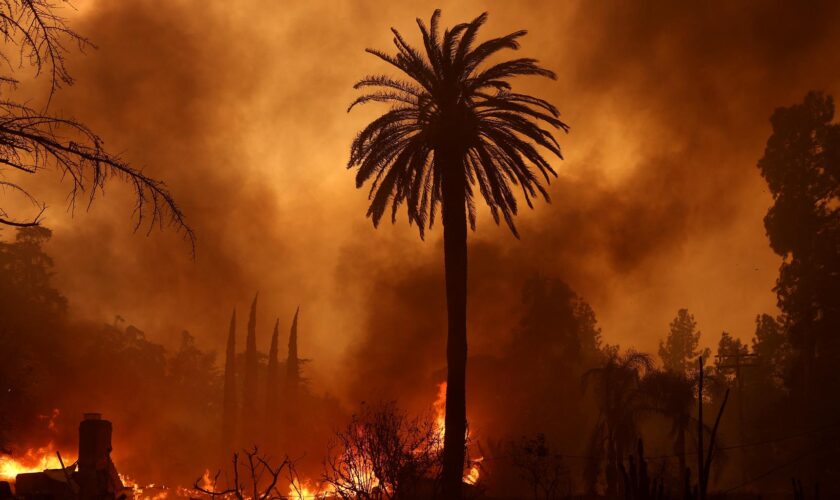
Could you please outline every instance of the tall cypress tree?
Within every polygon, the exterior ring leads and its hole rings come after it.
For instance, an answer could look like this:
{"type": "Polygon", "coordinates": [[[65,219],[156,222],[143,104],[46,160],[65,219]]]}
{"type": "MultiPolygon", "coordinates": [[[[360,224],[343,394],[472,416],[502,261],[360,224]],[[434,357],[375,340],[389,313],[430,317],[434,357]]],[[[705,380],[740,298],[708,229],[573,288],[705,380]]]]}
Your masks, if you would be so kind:
{"type": "Polygon", "coordinates": [[[285,395],[293,405],[297,396],[301,379],[300,364],[300,360],[298,356],[298,330],[299,306],[295,313],[292,324],[288,344],[288,351],[286,365],[286,388],[285,395]]]}
{"type": "Polygon", "coordinates": [[[297,443],[296,438],[299,431],[298,427],[300,407],[299,392],[301,380],[301,374],[300,367],[301,361],[298,357],[298,336],[297,332],[299,313],[299,306],[294,315],[289,336],[284,388],[283,437],[283,445],[288,450],[297,451],[297,443]]]}
{"type": "Polygon", "coordinates": [[[276,423],[277,415],[279,408],[279,363],[278,359],[279,317],[276,321],[273,333],[269,352],[266,385],[266,402],[265,425],[265,433],[267,438],[267,442],[272,445],[277,442],[276,423]]]}
{"type": "Polygon", "coordinates": [[[236,376],[235,328],[236,320],[236,311],[234,307],[230,323],[229,333],[226,350],[226,357],[224,373],[223,415],[222,424],[222,451],[225,457],[233,450],[236,440],[237,397],[236,376]]]}
{"type": "Polygon", "coordinates": [[[241,420],[243,444],[249,446],[256,444],[254,441],[257,436],[255,432],[255,420],[257,416],[257,382],[258,364],[256,344],[256,313],[258,293],[252,303],[250,311],[246,344],[243,384],[242,418],[241,420]]]}

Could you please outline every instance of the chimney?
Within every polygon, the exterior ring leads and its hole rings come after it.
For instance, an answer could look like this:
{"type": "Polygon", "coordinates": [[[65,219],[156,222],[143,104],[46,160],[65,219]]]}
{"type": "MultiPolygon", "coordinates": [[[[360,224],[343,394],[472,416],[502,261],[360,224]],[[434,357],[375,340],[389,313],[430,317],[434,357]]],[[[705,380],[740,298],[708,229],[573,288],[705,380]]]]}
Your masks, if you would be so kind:
{"type": "Polygon", "coordinates": [[[112,427],[111,422],[102,419],[100,413],[85,413],[84,418],[79,427],[79,448],[78,467],[81,474],[93,473],[107,470],[110,459],[112,427]]]}

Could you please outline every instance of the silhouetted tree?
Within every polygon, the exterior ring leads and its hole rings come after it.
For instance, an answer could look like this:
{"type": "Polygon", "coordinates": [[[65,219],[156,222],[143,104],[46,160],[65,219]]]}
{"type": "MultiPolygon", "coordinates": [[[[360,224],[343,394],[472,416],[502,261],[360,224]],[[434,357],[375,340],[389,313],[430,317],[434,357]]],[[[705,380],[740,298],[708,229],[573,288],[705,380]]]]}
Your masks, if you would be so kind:
{"type": "Polygon", "coordinates": [[[732,356],[738,355],[741,356],[749,354],[749,348],[739,339],[734,338],[730,333],[723,331],[718,344],[716,360],[715,362],[717,372],[728,379],[731,379],[736,376],[736,370],[731,367],[723,367],[726,363],[725,360],[732,356]]]}
{"type": "Polygon", "coordinates": [[[256,343],[256,319],[258,295],[257,293],[252,302],[250,309],[246,342],[242,391],[242,415],[240,421],[243,442],[251,446],[257,437],[254,423],[259,421],[257,415],[257,393],[258,359],[256,343]]]}
{"type": "Polygon", "coordinates": [[[776,109],[770,119],[773,129],[758,167],[773,197],[773,204],[763,221],[772,249],[783,258],[775,290],[791,345],[796,349],[801,369],[801,384],[794,388],[812,402],[811,392],[824,388],[835,394],[840,380],[836,367],[840,351],[840,303],[837,299],[840,294],[840,177],[840,124],[834,123],[834,104],[831,97],[818,92],[809,92],[801,104],[776,109]]]}
{"type": "MultiPolygon", "coordinates": [[[[592,386],[599,410],[599,417],[592,435],[590,450],[591,456],[607,458],[605,472],[608,495],[616,495],[619,473],[619,462],[625,455],[625,450],[631,449],[638,436],[638,419],[644,409],[640,383],[643,374],[654,367],[649,355],[629,349],[623,355],[612,351],[602,366],[590,369],[583,376],[584,389],[592,386]]],[[[590,470],[587,475],[590,489],[593,489],[598,475],[596,470],[590,470]]]]}
{"type": "Polygon", "coordinates": [[[425,55],[411,46],[393,28],[396,57],[371,48],[367,51],[402,71],[410,80],[398,80],[385,75],[362,78],[355,88],[376,88],[355,100],[350,107],[372,101],[393,103],[393,108],[369,124],[352,142],[349,166],[358,168],[356,186],[372,181],[368,214],[376,226],[390,206],[394,221],[399,204],[406,203],[409,223],[416,223],[422,238],[427,225],[432,227],[439,204],[442,210],[448,319],[446,424],[444,477],[447,498],[461,497],[461,479],[465,464],[466,412],[466,370],[467,224],[475,228],[475,189],[481,194],[498,224],[501,216],[516,235],[513,217],[519,209],[510,185],[518,185],[529,207],[538,194],[549,200],[538,175],[548,180],[555,172],[535,146],[539,146],[562,158],[559,147],[551,132],[540,127],[541,122],[567,131],[567,126],[558,119],[558,110],[547,101],[513,91],[508,79],[521,75],[535,75],[554,78],[554,73],[538,66],[535,59],[522,58],[499,62],[485,68],[478,67],[491,56],[504,48],[517,49],[524,30],[474,45],[478,31],[488,18],[486,14],[439,33],[440,10],[434,12],[429,29],[418,19],[425,55]]]}
{"type": "Polygon", "coordinates": [[[205,393],[207,386],[207,375],[215,372],[215,353],[201,351],[196,344],[194,336],[184,329],[181,334],[181,342],[179,348],[168,361],[168,374],[170,383],[181,388],[186,392],[193,394],[195,398],[209,402],[215,398],[215,394],[205,393]]]}
{"type": "Polygon", "coordinates": [[[51,284],[53,261],[51,257],[43,251],[43,246],[52,236],[51,230],[43,227],[27,227],[17,229],[13,243],[0,242],[0,274],[3,286],[0,286],[0,310],[6,326],[11,326],[11,321],[16,327],[23,328],[31,321],[38,318],[25,314],[29,311],[41,318],[65,316],[68,301],[51,284]]]}
{"type": "Polygon", "coordinates": [[[678,477],[682,477],[686,469],[686,436],[693,431],[691,415],[695,399],[694,391],[695,383],[684,373],[680,373],[669,370],[652,370],[646,374],[641,383],[641,389],[644,396],[646,409],[664,417],[671,422],[670,434],[674,437],[673,451],[678,458],[678,477]]]}
{"type": "Polygon", "coordinates": [[[283,409],[283,419],[284,445],[289,449],[296,450],[300,442],[300,431],[301,413],[305,411],[303,407],[302,379],[301,366],[304,360],[300,359],[298,353],[298,325],[300,308],[298,307],[293,318],[288,339],[287,350],[287,356],[285,366],[286,370],[283,391],[284,402],[283,409]]]}
{"type": "Polygon", "coordinates": [[[12,74],[0,75],[0,85],[5,86],[4,96],[18,83],[14,71],[27,66],[33,67],[36,76],[46,74],[49,79],[49,89],[45,105],[39,110],[26,103],[16,102],[6,97],[0,100],[0,162],[11,175],[4,172],[0,185],[6,192],[17,193],[37,207],[39,213],[33,217],[14,217],[0,206],[0,225],[24,227],[39,225],[45,206],[20,181],[26,177],[47,170],[54,170],[70,181],[69,203],[72,210],[81,195],[89,205],[103,188],[110,177],[122,178],[132,186],[135,196],[135,210],[138,226],[148,219],[150,229],[167,221],[184,231],[187,238],[194,244],[193,232],[185,223],[184,216],[163,183],[147,176],[104,148],[102,140],[89,128],[76,120],[50,113],[49,108],[53,96],[60,87],[74,83],[65,65],[68,47],[75,45],[82,49],[91,46],[91,42],[71,29],[57,12],[57,3],[47,0],[12,0],[0,3],[0,30],[5,48],[20,54],[20,65],[16,66],[4,55],[12,74]]]}
{"type": "Polygon", "coordinates": [[[288,347],[286,364],[285,395],[293,405],[297,401],[297,397],[300,390],[301,380],[301,360],[298,355],[298,321],[300,308],[298,307],[293,318],[288,341],[288,347]]]}
{"type": "Polygon", "coordinates": [[[236,311],[234,308],[231,319],[226,347],[226,353],[224,373],[224,390],[222,428],[222,441],[223,449],[222,451],[225,456],[233,450],[237,441],[237,424],[238,404],[237,397],[236,368],[235,334],[236,326],[236,311]]]}
{"type": "Polygon", "coordinates": [[[276,321],[272,336],[268,358],[268,362],[266,380],[266,398],[265,421],[265,429],[267,436],[268,443],[272,445],[276,444],[277,438],[277,424],[279,408],[279,403],[280,379],[278,353],[279,331],[279,317],[276,321]]]}
{"type": "MultiPolygon", "coordinates": [[[[840,358],[840,304],[837,299],[840,294],[840,149],[840,124],[834,123],[834,103],[831,97],[818,92],[809,92],[801,104],[776,109],[770,119],[773,130],[758,166],[774,200],[765,217],[764,224],[771,248],[783,258],[775,289],[784,327],[790,347],[788,383],[800,411],[796,421],[809,427],[836,422],[840,412],[840,404],[836,396],[840,381],[837,365],[840,358]]],[[[840,472],[840,463],[834,458],[819,459],[814,454],[807,459],[813,480],[832,479],[840,472]]],[[[820,436],[813,436],[813,446],[819,446],[820,436]]]]}
{"type": "Polygon", "coordinates": [[[701,355],[705,358],[709,356],[710,352],[708,348],[700,350],[699,345],[701,332],[697,330],[697,324],[693,316],[685,309],[680,309],[675,318],[671,323],[668,335],[665,342],[660,341],[659,348],[659,355],[666,369],[679,373],[688,374],[693,373],[696,358],[701,355]]]}
{"type": "Polygon", "coordinates": [[[30,394],[37,390],[39,376],[45,371],[61,372],[67,370],[67,362],[57,345],[65,339],[56,333],[61,330],[67,314],[67,299],[52,285],[53,261],[43,248],[52,235],[51,231],[43,227],[18,228],[12,242],[0,241],[0,384],[4,389],[0,391],[0,450],[4,447],[6,440],[14,435],[23,433],[28,420],[34,420],[37,413],[47,410],[38,407],[47,401],[38,401],[30,394]]]}
{"type": "Polygon", "coordinates": [[[522,300],[525,311],[516,332],[516,340],[512,349],[523,351],[527,357],[532,357],[534,352],[547,349],[557,357],[567,358],[567,362],[578,361],[584,363],[591,362],[601,354],[602,343],[601,332],[591,306],[577,294],[562,280],[543,277],[536,275],[527,280],[523,288],[522,300]]]}
{"type": "Polygon", "coordinates": [[[787,368],[789,364],[790,351],[784,324],[769,315],[764,314],[756,316],[756,326],[755,335],[752,341],[752,351],[757,357],[756,367],[759,372],[756,380],[766,380],[777,389],[783,387],[787,378],[787,368]]]}

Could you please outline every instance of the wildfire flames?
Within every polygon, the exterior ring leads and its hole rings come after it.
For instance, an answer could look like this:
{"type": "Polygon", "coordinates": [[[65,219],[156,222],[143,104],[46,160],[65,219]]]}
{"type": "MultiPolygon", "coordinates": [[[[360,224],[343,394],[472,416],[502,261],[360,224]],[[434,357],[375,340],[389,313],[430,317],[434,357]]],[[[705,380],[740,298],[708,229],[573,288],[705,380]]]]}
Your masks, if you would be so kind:
{"type": "MultiPolygon", "coordinates": [[[[57,449],[52,441],[44,446],[26,449],[22,454],[14,456],[0,456],[0,480],[14,482],[17,475],[24,473],[40,472],[47,469],[60,469],[61,465],[57,453],[57,449]]],[[[49,415],[39,415],[39,420],[45,422],[47,429],[53,433],[57,433],[56,420],[60,415],[59,409],[53,409],[49,415]]],[[[65,461],[65,466],[70,464],[65,461]]]]}
{"type": "Polygon", "coordinates": [[[14,482],[16,475],[24,473],[40,472],[47,469],[59,469],[61,466],[57,456],[55,445],[51,442],[42,447],[28,449],[23,453],[16,456],[0,456],[0,480],[14,482]]]}
{"type": "MultiPolygon", "coordinates": [[[[39,472],[49,469],[61,469],[61,463],[58,458],[56,447],[52,441],[45,446],[28,449],[23,453],[12,456],[0,456],[0,480],[14,482],[17,474],[39,472]]],[[[180,487],[172,489],[165,486],[153,484],[140,485],[128,475],[120,474],[119,476],[125,488],[132,490],[135,500],[161,500],[172,497],[194,498],[194,492],[188,488],[180,487]]],[[[289,485],[288,498],[295,500],[333,498],[336,492],[331,485],[322,485],[314,486],[312,481],[295,479],[289,485]]],[[[442,446],[445,430],[446,382],[438,384],[437,398],[433,404],[435,414],[434,425],[439,438],[439,446],[442,446]]],[[[471,459],[469,470],[463,475],[463,482],[471,485],[476,484],[480,476],[480,467],[483,457],[471,459]]],[[[209,470],[205,470],[199,485],[206,491],[215,491],[214,481],[209,470]]],[[[52,415],[43,417],[49,429],[55,432],[55,419],[59,414],[58,410],[54,410],[52,415]]],[[[74,461],[65,459],[65,467],[74,461]]],[[[469,429],[467,435],[468,440],[470,436],[469,429]]]]}
{"type": "MultiPolygon", "coordinates": [[[[438,391],[437,398],[433,406],[436,414],[435,423],[439,437],[439,441],[442,445],[445,434],[445,418],[446,396],[447,382],[441,382],[438,386],[438,391]]],[[[481,456],[471,460],[470,469],[463,477],[463,482],[470,485],[476,484],[480,475],[480,463],[485,459],[481,456]]],[[[468,428],[466,437],[469,442],[470,432],[468,428]]]]}

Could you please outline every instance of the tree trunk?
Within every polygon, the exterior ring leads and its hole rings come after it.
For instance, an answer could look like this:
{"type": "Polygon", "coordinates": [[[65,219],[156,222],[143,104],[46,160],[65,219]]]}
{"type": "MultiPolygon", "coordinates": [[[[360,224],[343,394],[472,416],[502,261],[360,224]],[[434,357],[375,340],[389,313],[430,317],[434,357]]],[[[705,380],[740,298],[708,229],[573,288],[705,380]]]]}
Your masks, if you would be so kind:
{"type": "Polygon", "coordinates": [[[467,292],[467,230],[465,190],[465,173],[458,154],[440,154],[436,150],[436,157],[442,160],[442,177],[445,275],[448,322],[447,349],[447,378],[445,428],[443,458],[443,492],[446,499],[462,499],[462,479],[465,462],[466,412],[466,371],[467,349],[466,314],[467,292]]]}

